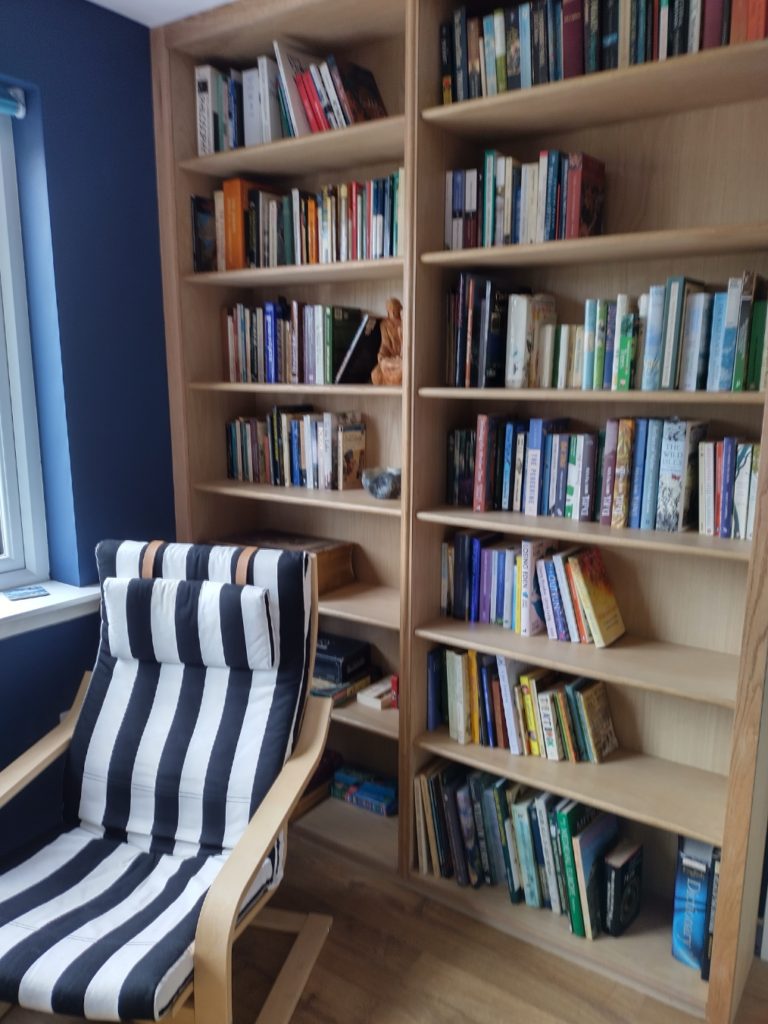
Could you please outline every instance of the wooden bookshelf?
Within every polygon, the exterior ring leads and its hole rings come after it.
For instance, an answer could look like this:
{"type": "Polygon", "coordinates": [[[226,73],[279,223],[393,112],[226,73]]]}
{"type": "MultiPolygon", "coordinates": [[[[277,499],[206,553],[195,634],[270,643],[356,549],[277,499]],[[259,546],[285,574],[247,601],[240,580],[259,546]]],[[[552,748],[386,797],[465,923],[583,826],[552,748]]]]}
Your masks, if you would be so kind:
{"type": "Polygon", "coordinates": [[[445,505],[446,431],[471,424],[479,412],[560,417],[594,429],[612,415],[677,415],[712,420],[714,437],[732,434],[768,443],[764,394],[466,389],[444,388],[444,295],[464,269],[554,294],[564,322],[576,322],[587,297],[640,293],[675,273],[719,284],[748,267],[768,277],[768,135],[768,42],[750,43],[440,107],[439,29],[457,0],[398,0],[373,6],[354,0],[247,0],[156,29],[152,41],[163,277],[178,538],[194,542],[270,528],[354,541],[359,582],[322,596],[319,607],[327,627],[370,639],[385,669],[400,672],[400,710],[387,715],[350,704],[333,712],[331,743],[372,768],[400,775],[400,816],[385,820],[335,800],[324,800],[292,827],[316,841],[400,875],[403,883],[485,922],[718,1024],[730,1024],[736,1014],[751,959],[768,807],[768,714],[764,684],[768,654],[768,471],[762,472],[754,543],[626,530],[501,513],[476,514],[445,505]],[[413,808],[413,779],[435,755],[574,797],[621,814],[644,841],[646,894],[641,918],[625,937],[588,942],[571,936],[564,918],[510,903],[500,887],[472,891],[417,873],[413,808]],[[192,274],[188,195],[209,193],[228,175],[250,173],[308,187],[390,171],[405,167],[404,257],[392,259],[192,274]],[[622,753],[602,765],[555,763],[452,742],[443,732],[426,733],[426,654],[435,643],[480,650],[561,672],[606,680],[622,753]],[[618,595],[628,634],[607,651],[451,620],[440,615],[440,544],[465,527],[600,546],[618,595]],[[195,152],[194,65],[211,60],[245,68],[278,37],[299,39],[312,52],[333,52],[372,68],[391,116],[379,122],[199,159],[195,152]],[[221,305],[277,296],[357,306],[383,316],[390,294],[404,302],[405,344],[402,387],[225,384],[219,335],[221,305]],[[476,165],[487,146],[530,160],[544,147],[593,153],[609,168],[605,233],[603,237],[453,252],[443,250],[445,171],[476,165]],[[319,409],[364,411],[377,464],[403,466],[401,500],[382,503],[362,492],[320,492],[225,481],[224,427],[228,419],[294,399],[310,401],[319,409]],[[710,983],[671,957],[671,897],[678,831],[723,844],[723,858],[710,983]]]}
{"type": "Polygon", "coordinates": [[[403,258],[393,257],[379,259],[283,266],[216,272],[192,273],[185,275],[185,281],[189,284],[220,288],[243,287],[263,288],[281,286],[354,283],[372,281],[386,281],[403,276],[403,258]]]}
{"type": "Polygon", "coordinates": [[[429,622],[415,631],[417,636],[433,642],[512,658],[523,663],[547,667],[576,676],[598,678],[621,685],[734,709],[739,661],[734,655],[629,636],[623,637],[607,649],[598,649],[594,646],[549,640],[545,634],[524,638],[510,630],[492,625],[465,622],[447,618],[429,622]]]}
{"type": "Polygon", "coordinates": [[[545,758],[512,756],[507,750],[493,749],[472,744],[462,745],[449,738],[447,729],[423,733],[416,741],[421,750],[544,790],[549,790],[654,827],[690,836],[718,845],[722,843],[728,780],[724,776],[631,751],[618,751],[602,764],[549,761],[545,758]]]}
{"type": "Polygon", "coordinates": [[[351,512],[400,517],[400,501],[375,499],[364,490],[338,491],[321,491],[297,487],[283,487],[230,480],[197,484],[197,491],[226,497],[321,508],[326,508],[351,512]]]}
{"type": "Polygon", "coordinates": [[[469,509],[450,506],[443,506],[418,512],[416,517],[423,522],[437,523],[456,528],[466,528],[484,531],[489,530],[522,537],[541,537],[570,543],[594,544],[604,547],[631,548],[651,552],[684,554],[694,557],[707,557],[748,562],[752,546],[752,542],[704,536],[697,532],[665,533],[653,530],[617,529],[595,523],[578,522],[560,517],[530,516],[519,513],[496,511],[477,513],[469,509]]]}
{"type": "Polygon", "coordinates": [[[603,264],[621,261],[640,261],[738,253],[765,252],[768,222],[617,233],[583,238],[446,251],[442,250],[422,253],[421,261],[429,265],[467,269],[529,267],[568,267],[575,264],[603,264]]]}
{"type": "Polygon", "coordinates": [[[422,111],[422,118],[430,124],[456,134],[480,139],[500,137],[509,138],[554,131],[570,131],[574,125],[587,126],[630,123],[636,119],[667,115],[750,100],[768,92],[768,42],[761,42],[709,50],[668,60],[594,74],[537,87],[445,106],[432,106],[422,111]]]}
{"type": "Polygon", "coordinates": [[[654,978],[653,985],[657,997],[697,1017],[704,1016],[708,987],[695,972],[671,957],[669,925],[672,909],[668,900],[647,899],[637,920],[619,941],[605,935],[592,942],[570,934],[567,919],[549,911],[511,903],[501,887],[475,889],[458,887],[453,880],[439,880],[429,876],[414,875],[413,881],[425,894],[492,927],[551,952],[589,970],[598,972],[647,994],[649,977],[654,978]]]}
{"type": "Polygon", "coordinates": [[[398,859],[398,818],[381,816],[353,806],[337,799],[329,797],[308,812],[292,825],[292,829],[303,836],[322,842],[357,860],[365,861],[390,872],[396,871],[398,859]]]}
{"type": "Polygon", "coordinates": [[[390,708],[381,710],[372,709],[360,704],[353,700],[347,704],[334,708],[332,712],[332,720],[373,734],[397,741],[399,736],[399,717],[398,710],[390,708]]]}

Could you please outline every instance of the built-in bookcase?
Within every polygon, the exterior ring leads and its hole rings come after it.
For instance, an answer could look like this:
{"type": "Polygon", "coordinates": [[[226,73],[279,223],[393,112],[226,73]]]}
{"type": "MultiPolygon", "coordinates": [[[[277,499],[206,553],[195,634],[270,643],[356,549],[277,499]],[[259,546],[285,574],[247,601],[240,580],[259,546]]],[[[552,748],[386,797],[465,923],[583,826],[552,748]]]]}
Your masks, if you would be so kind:
{"type": "Polygon", "coordinates": [[[155,31],[153,41],[159,187],[178,537],[183,540],[224,539],[262,526],[346,539],[358,544],[357,583],[320,599],[324,626],[369,638],[401,677],[400,716],[366,715],[354,706],[334,711],[333,745],[381,770],[400,771],[400,818],[374,820],[334,801],[318,806],[295,826],[337,848],[401,874],[403,882],[482,920],[716,1022],[732,1020],[750,966],[768,800],[767,714],[763,713],[768,636],[768,596],[761,585],[768,563],[768,474],[763,466],[754,542],[740,542],[689,534],[669,535],[495,512],[479,514],[445,505],[446,435],[451,428],[473,425],[479,412],[568,418],[576,428],[595,430],[612,416],[679,416],[708,420],[714,436],[733,434],[768,443],[762,394],[462,390],[444,387],[445,295],[463,269],[556,295],[560,321],[578,322],[586,297],[637,294],[679,272],[715,284],[748,267],[768,276],[768,42],[747,44],[444,107],[439,105],[439,24],[451,16],[456,0],[392,0],[374,5],[351,0],[245,0],[155,31]],[[510,903],[500,888],[472,891],[417,873],[411,796],[414,776],[435,754],[620,813],[644,843],[646,895],[641,921],[625,937],[591,942],[570,936],[565,918],[510,903]],[[210,193],[224,177],[241,174],[304,186],[386,172],[405,166],[405,246],[403,259],[193,275],[188,195],[210,193]],[[426,728],[426,655],[435,643],[508,655],[527,663],[606,680],[622,752],[602,765],[555,763],[457,743],[426,728]],[[627,636],[605,651],[440,618],[440,543],[459,527],[600,546],[627,626],[627,636]],[[352,58],[373,70],[391,116],[386,121],[202,158],[195,157],[194,65],[208,60],[245,67],[277,36],[352,58]],[[402,388],[224,384],[219,316],[222,304],[276,296],[360,306],[382,315],[390,294],[404,301],[405,361],[402,388]],[[478,164],[487,146],[530,161],[544,148],[589,152],[607,163],[606,234],[597,238],[455,252],[442,250],[445,170],[478,164]],[[403,466],[403,496],[397,502],[378,502],[364,494],[277,489],[226,480],[224,425],[230,418],[298,399],[332,410],[360,409],[368,425],[368,461],[403,466]],[[671,897],[678,832],[723,845],[723,860],[710,983],[671,958],[671,897]]]}

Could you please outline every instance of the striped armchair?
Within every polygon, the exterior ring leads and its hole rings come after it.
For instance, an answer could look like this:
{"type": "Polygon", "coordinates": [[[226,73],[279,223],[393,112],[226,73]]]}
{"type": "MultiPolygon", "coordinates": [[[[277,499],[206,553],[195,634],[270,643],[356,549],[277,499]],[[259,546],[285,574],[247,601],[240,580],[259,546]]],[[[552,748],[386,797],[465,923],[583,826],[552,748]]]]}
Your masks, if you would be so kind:
{"type": "Polygon", "coordinates": [[[317,628],[317,593],[313,560],[303,553],[218,546],[104,541],[96,551],[102,594],[101,640],[94,672],[84,683],[67,720],[0,775],[0,807],[61,753],[66,752],[62,831],[30,852],[0,864],[0,1000],[42,1012],[65,1013],[101,1021],[158,1020],[167,1015],[204,1024],[231,1022],[231,949],[235,936],[250,923],[303,934],[300,956],[290,955],[258,1021],[288,1021],[330,926],[330,918],[262,909],[283,877],[286,822],[322,752],[328,727],[329,706],[307,696],[317,628]]]}

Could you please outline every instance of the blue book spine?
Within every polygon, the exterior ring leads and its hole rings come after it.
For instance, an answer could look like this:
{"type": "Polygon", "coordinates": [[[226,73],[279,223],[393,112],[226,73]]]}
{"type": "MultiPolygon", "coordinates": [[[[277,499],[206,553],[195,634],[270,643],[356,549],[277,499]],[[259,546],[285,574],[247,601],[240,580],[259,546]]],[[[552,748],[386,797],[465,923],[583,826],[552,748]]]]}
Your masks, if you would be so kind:
{"type": "Polygon", "coordinates": [[[294,486],[301,487],[301,482],[300,438],[300,424],[298,420],[292,420],[290,424],[290,449],[291,471],[291,482],[294,486]]]}
{"type": "Polygon", "coordinates": [[[532,48],[531,25],[531,2],[520,4],[519,10],[520,32],[520,55],[521,87],[526,88],[532,86],[532,48]]]}
{"type": "Polygon", "coordinates": [[[430,732],[440,727],[443,721],[442,708],[442,667],[444,660],[444,652],[442,648],[435,648],[428,653],[428,679],[427,728],[430,732]]]}
{"type": "Polygon", "coordinates": [[[665,295],[666,290],[664,285],[655,285],[650,287],[641,380],[641,390],[658,390],[661,385],[664,313],[665,295]]]}
{"type": "Polygon", "coordinates": [[[510,499],[512,472],[514,444],[515,436],[515,428],[513,423],[507,423],[505,427],[504,454],[502,492],[501,510],[510,510],[510,499]]]}
{"type": "Polygon", "coordinates": [[[543,442],[543,418],[530,418],[525,459],[523,509],[523,513],[535,515],[539,505],[539,500],[541,480],[541,466],[543,442]]]}
{"type": "Polygon", "coordinates": [[[732,533],[733,507],[735,474],[737,443],[737,439],[732,437],[725,437],[723,443],[723,462],[720,509],[720,537],[725,538],[730,538],[732,533]]]}
{"type": "Polygon", "coordinates": [[[724,328],[717,384],[714,390],[721,391],[728,391],[732,390],[733,373],[736,354],[741,294],[741,278],[733,278],[729,280],[724,320],[724,328]]]}
{"type": "Polygon", "coordinates": [[[524,886],[525,901],[528,906],[541,907],[541,898],[539,877],[534,854],[530,820],[526,804],[514,805],[513,814],[514,829],[524,886]]]}
{"type": "Polygon", "coordinates": [[[615,348],[616,324],[616,311],[617,305],[615,301],[608,302],[607,315],[604,366],[602,390],[611,390],[612,384],[612,373],[615,348]]]}
{"type": "Polygon", "coordinates": [[[559,169],[560,155],[558,151],[550,150],[547,156],[547,176],[545,218],[545,241],[555,240],[556,234],[557,212],[557,192],[559,177],[559,169]]]}
{"type": "Polygon", "coordinates": [[[469,621],[474,622],[479,621],[480,588],[482,541],[478,538],[473,538],[471,552],[470,597],[470,610],[469,621]]]}
{"type": "Polygon", "coordinates": [[[535,802],[531,801],[528,808],[536,866],[539,877],[542,905],[546,908],[551,909],[551,904],[545,867],[543,847],[535,802]]]}
{"type": "MultiPolygon", "coordinates": [[[[559,81],[563,80],[563,45],[562,34],[563,20],[562,16],[563,8],[563,4],[562,0],[554,0],[554,43],[553,47],[554,51],[554,81],[559,81]]],[[[561,177],[561,184],[563,180],[561,177]]]]}
{"type": "Polygon", "coordinates": [[[690,967],[700,970],[708,938],[707,907],[711,882],[711,864],[712,846],[679,836],[678,858],[675,883],[672,931],[672,952],[674,957],[690,967]]]}
{"type": "MultiPolygon", "coordinates": [[[[565,239],[565,227],[567,219],[567,188],[569,163],[567,154],[561,154],[560,159],[560,205],[558,231],[557,235],[558,239],[565,239]]],[[[562,79],[562,67],[559,74],[562,79]]],[[[561,50],[559,57],[561,61],[561,50]]],[[[562,9],[562,3],[559,8],[562,9]]]]}
{"type": "Polygon", "coordinates": [[[496,747],[495,726],[492,707],[491,688],[487,664],[480,665],[480,679],[482,694],[482,710],[485,720],[489,747],[496,747]]]}
{"type": "Polygon", "coordinates": [[[276,371],[277,367],[276,322],[276,313],[275,302],[265,302],[264,307],[265,364],[266,383],[277,383],[276,371]]]}
{"type": "Polygon", "coordinates": [[[656,516],[658,492],[659,472],[663,431],[663,421],[659,419],[651,419],[648,423],[646,449],[641,502],[640,529],[654,529],[656,516]]]}
{"type": "Polygon", "coordinates": [[[549,559],[545,561],[545,567],[550,596],[558,639],[562,641],[570,641],[570,636],[557,580],[556,570],[553,562],[549,559]]]}
{"type": "Polygon", "coordinates": [[[494,550],[494,556],[496,559],[497,571],[496,575],[497,581],[495,599],[495,622],[499,625],[503,623],[503,617],[505,586],[505,567],[506,559],[504,550],[494,550]]]}
{"type": "Polygon", "coordinates": [[[547,433],[544,438],[543,464],[541,472],[541,483],[540,490],[541,494],[538,513],[540,515],[548,515],[549,489],[551,465],[553,441],[553,434],[547,433]]]}
{"type": "Polygon", "coordinates": [[[725,326],[725,316],[727,301],[727,293],[719,292],[714,295],[710,333],[709,358],[706,387],[709,392],[718,390],[725,326]]]}
{"type": "Polygon", "coordinates": [[[634,444],[634,453],[630,491],[629,517],[628,524],[630,528],[640,528],[642,505],[642,498],[648,427],[649,421],[645,418],[639,418],[636,422],[634,444]]]}

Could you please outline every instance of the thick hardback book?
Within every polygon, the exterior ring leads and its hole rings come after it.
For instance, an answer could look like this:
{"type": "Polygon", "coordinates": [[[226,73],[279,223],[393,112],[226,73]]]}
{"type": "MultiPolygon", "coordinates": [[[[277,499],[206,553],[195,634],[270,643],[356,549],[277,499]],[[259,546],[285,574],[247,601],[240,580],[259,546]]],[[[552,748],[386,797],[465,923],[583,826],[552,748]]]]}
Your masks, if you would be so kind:
{"type": "Polygon", "coordinates": [[[318,593],[322,595],[354,582],[353,554],[355,545],[348,542],[292,534],[269,530],[265,530],[238,536],[232,540],[239,545],[293,551],[305,551],[315,556],[318,585],[318,593]]]}
{"type": "Polygon", "coordinates": [[[712,876],[713,845],[683,836],[679,837],[674,899],[672,934],[672,952],[674,957],[689,966],[700,970],[708,943],[707,907],[712,876]]]}
{"type": "Polygon", "coordinates": [[[573,847],[573,838],[594,819],[598,812],[595,808],[588,807],[575,801],[570,801],[557,811],[557,823],[568,897],[569,915],[572,932],[577,936],[586,937],[585,925],[573,847]]]}
{"type": "Polygon", "coordinates": [[[600,910],[603,885],[603,855],[615,843],[618,832],[618,819],[614,814],[600,813],[593,821],[573,837],[573,852],[586,937],[590,939],[596,938],[600,930],[600,910]]]}
{"type": "Polygon", "coordinates": [[[314,672],[315,677],[341,683],[370,664],[370,646],[368,642],[324,632],[318,632],[314,672]]]}
{"type": "Polygon", "coordinates": [[[656,519],[655,529],[674,532],[686,529],[691,525],[698,522],[698,489],[694,484],[698,461],[698,444],[706,435],[707,424],[702,422],[668,420],[664,423],[660,461],[656,519]]]}

